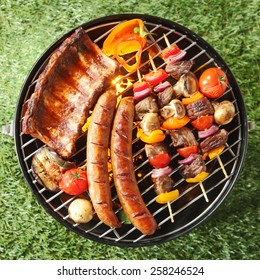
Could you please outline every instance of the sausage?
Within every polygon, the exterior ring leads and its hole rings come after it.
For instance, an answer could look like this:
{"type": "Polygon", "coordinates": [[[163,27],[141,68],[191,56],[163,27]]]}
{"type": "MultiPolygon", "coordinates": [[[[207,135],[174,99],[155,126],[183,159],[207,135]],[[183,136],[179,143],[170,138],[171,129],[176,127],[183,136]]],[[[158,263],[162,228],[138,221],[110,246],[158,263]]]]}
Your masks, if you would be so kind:
{"type": "Polygon", "coordinates": [[[118,228],[122,225],[119,221],[112,208],[113,205],[108,172],[108,149],[112,123],[115,111],[117,100],[115,89],[108,89],[98,100],[92,113],[88,130],[87,141],[87,170],[89,190],[89,194],[94,208],[100,220],[105,224],[109,226],[118,228]]]}
{"type": "Polygon", "coordinates": [[[116,113],[112,130],[111,139],[111,153],[112,167],[115,185],[119,199],[125,213],[133,225],[144,234],[149,235],[153,234],[158,227],[156,221],[147,208],[142,198],[136,181],[132,156],[132,136],[134,113],[134,102],[132,96],[122,98],[117,110],[116,113]]]}

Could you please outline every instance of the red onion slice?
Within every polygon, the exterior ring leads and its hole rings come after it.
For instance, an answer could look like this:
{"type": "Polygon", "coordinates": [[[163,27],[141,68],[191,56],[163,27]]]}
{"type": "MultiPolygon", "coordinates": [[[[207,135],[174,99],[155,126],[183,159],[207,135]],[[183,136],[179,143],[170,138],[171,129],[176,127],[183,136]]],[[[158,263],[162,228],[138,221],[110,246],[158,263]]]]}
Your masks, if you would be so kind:
{"type": "Polygon", "coordinates": [[[187,164],[191,164],[193,162],[194,158],[194,154],[192,154],[188,157],[178,161],[179,164],[185,164],[183,165],[187,164]]]}
{"type": "Polygon", "coordinates": [[[147,88],[141,91],[137,92],[134,93],[134,100],[139,101],[142,99],[143,99],[148,96],[149,96],[149,95],[151,92],[151,88],[147,88]]]}
{"type": "Polygon", "coordinates": [[[203,131],[199,131],[198,133],[198,137],[201,139],[202,138],[206,138],[216,133],[219,129],[219,127],[215,125],[213,125],[208,129],[203,131]]]}
{"type": "Polygon", "coordinates": [[[181,60],[186,54],[187,52],[183,50],[181,50],[181,51],[174,55],[169,56],[166,60],[167,65],[169,63],[171,63],[176,62],[181,60]]]}
{"type": "Polygon", "coordinates": [[[168,81],[164,81],[166,82],[161,83],[154,88],[154,91],[157,92],[161,92],[165,90],[167,88],[171,86],[170,82],[168,81]]]}
{"type": "Polygon", "coordinates": [[[153,178],[157,178],[163,176],[169,175],[172,171],[172,170],[168,165],[167,167],[155,169],[152,170],[152,174],[151,177],[153,178]]]}

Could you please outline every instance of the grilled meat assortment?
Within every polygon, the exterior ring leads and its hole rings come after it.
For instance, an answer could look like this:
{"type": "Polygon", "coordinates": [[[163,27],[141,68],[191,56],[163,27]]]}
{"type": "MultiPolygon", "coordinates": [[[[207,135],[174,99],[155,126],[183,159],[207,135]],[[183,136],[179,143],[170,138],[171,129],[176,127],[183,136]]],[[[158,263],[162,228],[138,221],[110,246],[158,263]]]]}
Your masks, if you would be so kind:
{"type": "Polygon", "coordinates": [[[75,143],[81,132],[81,129],[87,118],[90,110],[93,106],[100,95],[104,90],[118,69],[117,63],[113,60],[104,55],[97,45],[93,43],[87,34],[82,28],[78,28],[70,37],[66,39],[56,51],[51,56],[45,69],[40,75],[36,85],[34,93],[26,104],[22,124],[22,131],[27,134],[39,139],[44,143],[55,150],[58,154],[64,158],[69,158],[75,150],[75,143]]]}

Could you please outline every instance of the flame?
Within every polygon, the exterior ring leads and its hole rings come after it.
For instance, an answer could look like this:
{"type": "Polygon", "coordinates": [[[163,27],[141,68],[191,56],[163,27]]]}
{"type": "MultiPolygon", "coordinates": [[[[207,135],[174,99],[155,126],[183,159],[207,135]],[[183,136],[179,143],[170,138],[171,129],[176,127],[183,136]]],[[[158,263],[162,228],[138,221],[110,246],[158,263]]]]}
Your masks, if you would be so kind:
{"type": "Polygon", "coordinates": [[[121,95],[124,91],[128,90],[133,84],[134,80],[129,78],[124,78],[123,74],[118,76],[111,82],[116,86],[117,95],[121,95]]]}

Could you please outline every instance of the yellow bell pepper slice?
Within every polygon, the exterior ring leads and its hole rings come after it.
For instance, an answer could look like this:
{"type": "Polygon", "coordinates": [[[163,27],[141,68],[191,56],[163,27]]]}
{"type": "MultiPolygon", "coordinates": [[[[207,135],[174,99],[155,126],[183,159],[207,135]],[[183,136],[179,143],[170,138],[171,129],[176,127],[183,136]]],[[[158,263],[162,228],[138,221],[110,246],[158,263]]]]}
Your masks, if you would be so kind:
{"type": "Polygon", "coordinates": [[[197,183],[205,179],[209,174],[208,172],[204,172],[204,171],[200,173],[193,178],[186,178],[186,182],[191,183],[197,183]]]}
{"type": "Polygon", "coordinates": [[[187,105],[199,100],[203,98],[204,96],[203,94],[198,91],[199,92],[194,93],[191,97],[183,98],[182,101],[183,105],[187,105]]]}
{"type": "Polygon", "coordinates": [[[124,67],[126,71],[130,72],[134,71],[138,68],[140,64],[142,51],[146,43],[146,35],[148,34],[144,29],[144,24],[142,20],[138,19],[134,19],[127,21],[123,22],[114,28],[105,40],[103,45],[103,49],[104,53],[108,56],[115,56],[119,63],[124,67]],[[135,64],[128,64],[122,56],[130,53],[135,53],[135,64]]]}
{"type": "Polygon", "coordinates": [[[141,141],[142,141],[149,144],[156,143],[164,141],[164,140],[166,136],[162,130],[156,130],[152,131],[150,135],[146,135],[141,128],[138,128],[137,135],[138,139],[139,137],[141,141]]]}
{"type": "Polygon", "coordinates": [[[225,145],[223,145],[221,146],[216,148],[211,150],[211,151],[208,152],[208,155],[210,159],[212,159],[216,157],[220,154],[222,153],[225,148],[225,145]]]}
{"type": "Polygon", "coordinates": [[[162,127],[164,129],[172,130],[181,128],[187,124],[190,120],[188,116],[186,115],[182,118],[178,118],[174,116],[171,117],[167,119],[163,122],[162,127]]]}
{"type": "Polygon", "coordinates": [[[178,189],[176,189],[172,191],[159,194],[156,198],[156,202],[160,204],[164,204],[172,201],[179,197],[179,193],[178,189]]]}

